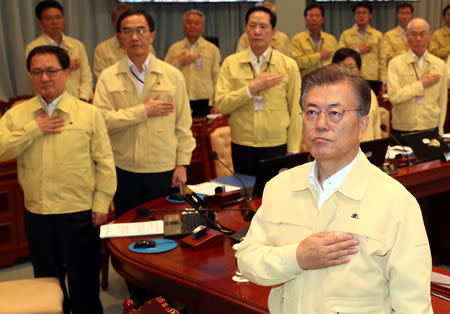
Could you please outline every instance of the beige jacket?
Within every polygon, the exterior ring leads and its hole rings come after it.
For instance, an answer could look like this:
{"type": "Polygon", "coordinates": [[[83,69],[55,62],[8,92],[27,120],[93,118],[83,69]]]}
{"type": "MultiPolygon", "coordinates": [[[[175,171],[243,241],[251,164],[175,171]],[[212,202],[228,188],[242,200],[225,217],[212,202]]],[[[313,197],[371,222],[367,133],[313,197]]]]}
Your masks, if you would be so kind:
{"type": "Polygon", "coordinates": [[[134,79],[128,67],[128,57],[123,58],[117,63],[103,71],[98,80],[93,104],[102,110],[109,133],[116,166],[127,171],[139,173],[151,173],[169,171],[180,165],[189,165],[191,158],[191,154],[195,146],[195,142],[190,129],[192,121],[189,103],[184,78],[180,71],[155,57],[151,56],[144,87],[141,98],[138,94],[134,79]],[[144,108],[144,101],[157,94],[161,95],[158,99],[172,102],[175,106],[175,111],[166,116],[148,117],[144,108]]]}
{"type": "Polygon", "coordinates": [[[384,38],[384,42],[387,64],[394,57],[401,54],[405,53],[407,50],[408,44],[405,40],[400,26],[398,25],[396,28],[392,29],[385,33],[384,38]]]}
{"type": "Polygon", "coordinates": [[[107,213],[111,201],[116,189],[116,172],[110,143],[108,139],[106,127],[100,110],[64,92],[54,112],[65,118],[65,124],[61,129],[61,133],[43,135],[35,120],[36,116],[45,111],[38,96],[13,107],[7,111],[0,121],[0,161],[17,158],[18,174],[19,182],[24,192],[25,206],[29,211],[38,214],[62,214],[83,211],[91,209],[98,212],[107,213]]]}
{"type": "Polygon", "coordinates": [[[370,314],[407,313],[432,313],[430,291],[431,254],[420,208],[414,197],[398,182],[382,172],[368,161],[361,150],[355,163],[343,182],[321,208],[317,208],[318,201],[315,189],[307,179],[313,163],[306,164],[283,172],[270,181],[265,188],[262,204],[253,219],[248,233],[239,246],[237,262],[241,274],[256,284],[272,287],[268,302],[270,313],[299,314],[361,313],[370,314]],[[352,233],[359,240],[358,251],[347,264],[316,270],[304,270],[299,267],[296,257],[296,249],[300,242],[310,235],[323,231],[342,233],[352,233]]]}
{"type": "Polygon", "coordinates": [[[443,26],[443,27],[435,31],[432,36],[430,41],[429,48],[430,53],[440,58],[444,61],[446,61],[448,56],[450,52],[450,30],[447,26],[443,26]]]}
{"type": "MultiPolygon", "coordinates": [[[[93,92],[93,86],[91,69],[89,63],[84,44],[80,41],[74,38],[64,35],[65,43],[64,48],[68,53],[71,59],[78,59],[80,63],[80,67],[76,70],[70,72],[69,78],[66,85],[66,91],[73,96],[89,101],[93,92]]],[[[26,56],[35,47],[43,45],[52,45],[46,34],[42,34],[42,35],[27,45],[26,50],[26,56]]]]}

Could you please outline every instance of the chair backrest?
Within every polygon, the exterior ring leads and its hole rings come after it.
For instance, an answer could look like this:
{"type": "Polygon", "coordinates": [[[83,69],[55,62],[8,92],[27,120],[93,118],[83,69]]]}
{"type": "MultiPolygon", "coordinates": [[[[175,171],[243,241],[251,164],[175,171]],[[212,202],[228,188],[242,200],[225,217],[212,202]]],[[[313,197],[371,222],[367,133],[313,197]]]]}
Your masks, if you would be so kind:
{"type": "MultiPolygon", "coordinates": [[[[231,134],[229,126],[223,126],[216,129],[210,134],[210,138],[211,150],[217,152],[218,158],[234,172],[231,149],[231,134]]],[[[228,176],[231,175],[229,170],[224,167],[219,161],[215,160],[213,162],[213,176],[217,178],[218,177],[228,176]]]]}

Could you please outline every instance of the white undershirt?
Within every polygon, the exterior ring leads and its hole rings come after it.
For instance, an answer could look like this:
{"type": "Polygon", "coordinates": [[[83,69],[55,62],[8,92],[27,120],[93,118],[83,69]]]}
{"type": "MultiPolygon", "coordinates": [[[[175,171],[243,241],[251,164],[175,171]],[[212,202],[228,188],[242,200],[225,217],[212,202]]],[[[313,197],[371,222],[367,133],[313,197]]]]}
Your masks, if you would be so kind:
{"type": "Polygon", "coordinates": [[[318,209],[320,209],[325,202],[335,191],[342,183],[350,171],[359,155],[359,151],[356,156],[350,163],[340,170],[328,178],[323,182],[323,189],[319,183],[318,174],[318,166],[316,160],[313,161],[313,164],[308,177],[308,181],[313,185],[316,191],[318,200],[318,209]]]}
{"type": "Polygon", "coordinates": [[[39,97],[41,101],[41,103],[44,109],[49,116],[51,116],[56,108],[63,94],[61,94],[61,95],[52,101],[51,103],[47,104],[47,103],[40,95],[39,97]]]}
{"type": "Polygon", "coordinates": [[[146,60],[142,66],[143,70],[141,73],[131,60],[127,56],[129,69],[132,72],[131,75],[135,81],[139,96],[141,97],[142,95],[144,85],[147,72],[151,57],[151,53],[150,52],[146,60]]]}

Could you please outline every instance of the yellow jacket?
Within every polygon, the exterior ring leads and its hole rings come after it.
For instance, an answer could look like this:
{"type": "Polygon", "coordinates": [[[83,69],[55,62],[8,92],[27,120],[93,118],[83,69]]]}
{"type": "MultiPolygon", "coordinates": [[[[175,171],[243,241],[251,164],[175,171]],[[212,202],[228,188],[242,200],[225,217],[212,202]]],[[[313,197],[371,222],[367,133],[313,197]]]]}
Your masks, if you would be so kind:
{"type": "Polygon", "coordinates": [[[401,54],[405,53],[407,50],[408,44],[405,40],[400,25],[392,29],[385,33],[384,38],[384,43],[386,55],[387,63],[394,57],[401,54]]]}
{"type": "Polygon", "coordinates": [[[359,32],[356,24],[344,31],[341,36],[339,42],[339,48],[345,47],[357,50],[362,43],[373,46],[372,51],[361,55],[362,66],[361,67],[361,74],[368,80],[386,81],[386,58],[383,41],[383,36],[381,32],[368,25],[364,39],[364,41],[359,32]]]}
{"type": "MultiPolygon", "coordinates": [[[[94,74],[97,80],[103,70],[117,62],[121,59],[126,56],[126,52],[118,40],[116,34],[114,36],[102,42],[95,48],[94,55],[94,74]]],[[[156,55],[154,49],[152,45],[150,45],[150,52],[154,55],[156,55]]]]}
{"type": "MultiPolygon", "coordinates": [[[[74,38],[64,35],[65,43],[64,48],[68,53],[71,59],[78,59],[80,63],[80,67],[74,71],[70,71],[69,79],[67,81],[65,90],[70,94],[78,98],[86,100],[90,100],[93,92],[92,89],[92,75],[84,44],[80,41],[74,38]]],[[[26,56],[35,47],[43,45],[52,45],[46,34],[43,34],[26,46],[26,56]]]]}
{"type": "MultiPolygon", "coordinates": [[[[290,51],[289,37],[284,33],[277,30],[273,36],[271,42],[271,47],[279,51],[285,55],[290,56],[290,51]]],[[[244,32],[241,36],[239,40],[238,45],[236,49],[236,53],[245,50],[249,48],[249,44],[247,34],[244,32]]]]}
{"type": "Polygon", "coordinates": [[[65,119],[65,124],[61,129],[61,133],[43,135],[34,118],[44,111],[39,97],[35,97],[8,110],[0,120],[0,161],[17,158],[18,174],[18,180],[24,192],[26,210],[38,214],[62,214],[83,211],[91,209],[97,212],[107,213],[111,201],[116,189],[116,173],[110,143],[108,139],[106,127],[100,110],[64,92],[55,110],[60,115],[65,119]]]}
{"type": "Polygon", "coordinates": [[[430,41],[429,48],[430,53],[440,58],[444,61],[446,61],[448,56],[450,52],[450,37],[449,28],[446,26],[443,27],[435,31],[432,36],[430,41]]]}
{"type": "Polygon", "coordinates": [[[372,90],[371,91],[371,102],[369,114],[369,124],[366,131],[360,141],[362,142],[369,141],[377,139],[381,139],[381,121],[378,102],[376,96],[372,90]]]}
{"type": "Polygon", "coordinates": [[[392,59],[388,68],[388,77],[387,88],[390,102],[393,106],[392,111],[392,127],[397,130],[408,131],[427,129],[438,127],[440,135],[443,135],[443,126],[445,121],[447,106],[447,71],[446,66],[443,61],[427,52],[422,70],[417,64],[410,50],[408,52],[392,59]],[[419,79],[422,77],[423,73],[429,69],[434,73],[440,74],[441,78],[438,83],[428,88],[423,89],[420,80],[417,79],[413,65],[414,65],[419,79]],[[425,95],[425,105],[417,104],[417,96],[425,95]]]}
{"type": "Polygon", "coordinates": [[[356,313],[391,314],[393,309],[396,313],[432,313],[430,291],[431,255],[420,208],[416,200],[401,184],[372,165],[360,150],[355,163],[343,182],[320,209],[315,189],[307,179],[312,162],[283,172],[270,181],[265,187],[262,204],[253,219],[248,233],[239,246],[237,261],[239,269],[244,276],[259,285],[272,286],[268,302],[270,313],[294,314],[299,313],[356,313]],[[296,250],[299,243],[308,236],[323,231],[342,233],[352,233],[359,240],[358,251],[347,264],[316,270],[304,270],[299,267],[296,258],[296,250]]]}
{"type": "Polygon", "coordinates": [[[174,66],[182,72],[185,79],[190,100],[207,99],[213,100],[214,96],[214,89],[216,85],[219,72],[221,58],[219,49],[213,44],[202,37],[192,53],[190,52],[189,43],[187,39],[182,40],[173,44],[169,49],[164,61],[174,66]],[[184,52],[187,54],[196,54],[201,60],[201,66],[198,70],[195,62],[184,66],[176,62],[176,58],[184,52]]]}
{"type": "Polygon", "coordinates": [[[223,114],[230,114],[229,124],[230,124],[232,141],[237,144],[254,147],[269,147],[287,144],[287,150],[291,152],[299,152],[301,128],[300,108],[299,104],[301,80],[297,65],[292,59],[273,49],[270,50],[261,68],[263,70],[267,68],[267,73],[281,73],[283,78],[281,83],[268,89],[261,91],[260,95],[264,97],[264,110],[255,112],[253,99],[249,98],[246,87],[255,78],[250,66],[252,59],[250,48],[241,52],[232,55],[225,59],[221,68],[215,98],[217,109],[223,114]],[[270,66],[267,65],[270,58],[270,66]]]}
{"type": "Polygon", "coordinates": [[[296,33],[291,42],[291,56],[297,63],[302,77],[313,70],[322,66],[325,66],[331,63],[332,57],[335,52],[338,48],[337,40],[332,35],[322,31],[321,32],[320,38],[317,49],[315,47],[313,39],[312,39],[308,30],[297,34],[296,33]],[[332,53],[330,58],[325,60],[321,60],[319,51],[324,49],[332,53]]]}
{"type": "Polygon", "coordinates": [[[173,170],[177,165],[189,165],[191,158],[191,153],[195,146],[195,142],[190,129],[192,121],[189,103],[184,78],[180,71],[156,58],[155,56],[151,56],[144,87],[141,98],[138,94],[134,79],[128,68],[128,57],[124,58],[112,66],[104,70],[98,79],[93,104],[102,110],[109,133],[116,166],[127,171],[141,173],[153,173],[173,170]],[[144,101],[157,94],[161,95],[158,99],[172,102],[175,106],[175,111],[166,116],[148,117],[144,108],[144,101]]]}

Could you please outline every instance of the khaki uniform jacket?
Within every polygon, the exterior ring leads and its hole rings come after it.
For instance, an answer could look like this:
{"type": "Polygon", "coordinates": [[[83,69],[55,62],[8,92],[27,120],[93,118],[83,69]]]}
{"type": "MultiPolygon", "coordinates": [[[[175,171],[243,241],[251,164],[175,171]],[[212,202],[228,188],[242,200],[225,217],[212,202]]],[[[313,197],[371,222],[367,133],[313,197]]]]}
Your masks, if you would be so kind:
{"type": "Polygon", "coordinates": [[[211,99],[211,106],[214,95],[214,90],[217,82],[219,71],[221,58],[219,49],[212,43],[201,37],[198,44],[192,53],[190,52],[189,43],[186,38],[172,45],[166,54],[165,61],[166,62],[174,66],[182,72],[185,79],[190,100],[207,99],[211,99]],[[197,67],[198,60],[188,65],[181,65],[175,59],[183,53],[183,52],[187,54],[195,54],[201,59],[201,66],[197,67]]]}
{"type": "MultiPolygon", "coordinates": [[[[74,38],[64,35],[65,41],[64,49],[68,52],[70,59],[78,59],[80,63],[80,67],[76,70],[70,72],[69,78],[66,85],[66,91],[73,96],[89,101],[93,92],[93,86],[91,69],[89,63],[84,44],[80,41],[74,38]]],[[[52,45],[46,34],[42,34],[42,35],[27,45],[26,50],[26,57],[32,49],[38,46],[45,45],[52,45]]]]}
{"type": "Polygon", "coordinates": [[[190,107],[183,76],[179,70],[152,56],[149,65],[141,98],[137,90],[134,78],[129,70],[127,56],[103,71],[98,80],[93,104],[102,110],[109,133],[116,166],[127,171],[139,173],[153,173],[173,170],[177,165],[189,165],[191,158],[191,154],[195,146],[195,142],[190,129],[192,122],[190,107]],[[172,102],[175,106],[175,111],[166,116],[148,117],[144,108],[144,101],[157,94],[161,95],[158,99],[172,102]]]}
{"type": "MultiPolygon", "coordinates": [[[[280,52],[287,56],[290,56],[290,47],[289,38],[286,34],[281,32],[277,30],[273,36],[271,42],[271,47],[274,48],[280,52]]],[[[249,48],[249,44],[247,34],[244,32],[241,36],[239,40],[238,45],[236,49],[236,53],[245,50],[249,48]]]]}
{"type": "Polygon", "coordinates": [[[332,56],[338,48],[337,40],[331,34],[321,31],[320,38],[317,49],[315,46],[313,39],[312,39],[308,30],[297,34],[292,38],[291,45],[291,56],[297,63],[302,77],[313,70],[330,64],[332,60],[332,56]],[[320,60],[320,52],[323,48],[331,53],[331,58],[324,60],[320,60]]]}
{"type": "Polygon", "coordinates": [[[447,106],[447,70],[443,61],[429,53],[427,53],[422,70],[417,64],[410,50],[408,52],[392,59],[389,65],[387,88],[390,101],[392,105],[392,127],[397,130],[408,131],[427,129],[438,127],[440,135],[443,135],[443,126],[445,121],[447,106]],[[438,74],[442,77],[438,83],[428,88],[423,89],[420,80],[423,74],[427,70],[438,74]],[[421,104],[417,102],[417,96],[425,95],[425,104],[421,104]],[[414,67],[417,72],[417,79],[414,67]]]}
{"type": "MultiPolygon", "coordinates": [[[[117,62],[121,59],[126,56],[126,52],[120,43],[116,35],[106,40],[101,43],[95,48],[94,55],[94,74],[97,80],[103,70],[117,62]]],[[[152,45],[150,45],[150,52],[154,55],[156,55],[154,49],[152,45]]]]}
{"type": "Polygon", "coordinates": [[[429,48],[430,53],[440,58],[444,61],[446,61],[448,56],[450,52],[450,37],[449,28],[446,26],[443,27],[435,31],[432,36],[430,41],[429,48]]]}
{"type": "Polygon", "coordinates": [[[239,245],[237,261],[240,272],[252,282],[265,286],[272,286],[268,302],[270,313],[297,314],[365,313],[376,314],[399,313],[432,313],[430,291],[431,254],[420,208],[414,197],[398,182],[384,173],[368,161],[364,154],[360,151],[355,163],[343,182],[321,208],[317,208],[318,201],[315,189],[307,178],[313,163],[307,164],[282,172],[266,185],[261,206],[254,217],[247,235],[239,245]],[[299,267],[296,257],[296,249],[300,242],[312,234],[324,231],[339,233],[352,233],[359,241],[357,254],[351,255],[349,263],[338,266],[315,270],[304,270],[299,267]]]}
{"type": "Polygon", "coordinates": [[[385,33],[384,38],[384,43],[386,55],[387,63],[394,57],[401,54],[405,53],[407,51],[408,43],[404,40],[403,34],[401,30],[401,26],[398,25],[396,28],[392,29],[385,33]]]}
{"type": "Polygon", "coordinates": [[[386,81],[386,58],[383,41],[383,36],[381,32],[369,26],[368,27],[363,41],[363,39],[358,31],[356,23],[354,26],[344,31],[341,36],[339,42],[339,48],[345,47],[357,50],[362,43],[373,46],[372,51],[361,55],[362,66],[361,67],[361,72],[364,78],[371,80],[386,81]]]}
{"type": "Polygon", "coordinates": [[[39,97],[35,97],[8,110],[0,121],[0,161],[17,158],[18,174],[18,180],[24,192],[25,204],[26,209],[36,214],[62,214],[83,211],[91,209],[97,212],[107,213],[111,201],[116,189],[116,173],[113,156],[104,121],[100,110],[68,94],[64,93],[54,112],[65,118],[65,124],[61,129],[61,133],[43,135],[35,120],[40,113],[45,112],[39,97]]]}
{"type": "Polygon", "coordinates": [[[376,96],[372,90],[371,91],[371,102],[369,114],[369,123],[366,131],[360,141],[362,142],[369,141],[377,139],[381,139],[381,121],[378,102],[376,96]]]}
{"type": "Polygon", "coordinates": [[[233,142],[240,145],[255,147],[270,147],[282,145],[287,143],[287,150],[291,152],[298,152],[299,148],[302,129],[299,104],[301,80],[297,65],[292,59],[273,49],[269,51],[261,68],[261,73],[265,71],[269,73],[281,73],[283,77],[282,81],[277,85],[260,92],[260,95],[264,97],[264,110],[254,111],[254,98],[249,98],[246,87],[254,78],[253,63],[250,48],[241,52],[231,55],[225,59],[221,68],[217,86],[215,100],[217,109],[223,114],[230,114],[229,124],[231,129],[231,137],[233,142]]]}

